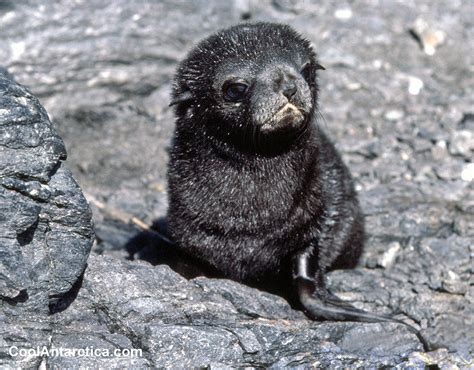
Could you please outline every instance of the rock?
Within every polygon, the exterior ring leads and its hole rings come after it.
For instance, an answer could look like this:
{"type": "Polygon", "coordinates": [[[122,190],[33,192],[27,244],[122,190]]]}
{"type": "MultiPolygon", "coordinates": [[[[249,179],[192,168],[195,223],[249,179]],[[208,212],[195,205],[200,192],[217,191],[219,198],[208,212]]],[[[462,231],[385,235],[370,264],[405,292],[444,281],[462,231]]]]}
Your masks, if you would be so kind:
{"type": "Polygon", "coordinates": [[[424,84],[422,80],[416,77],[412,76],[410,76],[408,80],[409,80],[409,84],[408,89],[409,94],[414,95],[418,95],[422,89],[424,84]]]}
{"type": "Polygon", "coordinates": [[[400,110],[390,110],[385,113],[384,118],[389,121],[396,121],[402,119],[404,116],[404,112],[400,110]]]}
{"type": "Polygon", "coordinates": [[[386,268],[392,265],[394,262],[399,251],[401,247],[399,242],[392,242],[387,246],[388,248],[384,254],[379,258],[378,263],[381,267],[386,268]]]}
{"type": "MultiPolygon", "coordinates": [[[[230,281],[201,278],[188,281],[164,265],[154,267],[147,263],[119,261],[115,258],[91,256],[82,287],[77,298],[68,309],[54,316],[55,327],[51,341],[55,347],[67,347],[77,345],[78,341],[103,348],[122,348],[126,346],[142,350],[142,355],[134,360],[137,365],[156,367],[205,367],[210,366],[225,367],[246,366],[252,367],[305,366],[316,363],[330,367],[359,363],[395,365],[404,361],[404,355],[422,350],[421,345],[415,336],[402,325],[392,325],[349,323],[321,323],[307,320],[301,312],[292,310],[283,299],[230,281]],[[70,333],[80,332],[80,338],[73,339],[70,333]],[[371,349],[368,353],[364,345],[369,341],[371,349]],[[110,281],[117,282],[111,286],[110,281]]],[[[101,364],[95,358],[77,358],[74,366],[90,366],[101,364]]],[[[48,359],[48,366],[64,367],[69,363],[62,358],[48,359]]],[[[101,362],[121,366],[132,366],[133,362],[117,359],[112,362],[101,362]]]]}
{"type": "Polygon", "coordinates": [[[444,180],[454,180],[461,179],[465,181],[470,182],[471,174],[468,167],[462,163],[451,161],[446,161],[433,167],[435,172],[438,177],[444,180]]]}
{"type": "Polygon", "coordinates": [[[437,142],[435,146],[433,146],[431,150],[432,152],[433,159],[438,161],[442,161],[448,154],[447,146],[446,142],[441,140],[437,142]]]}
{"type": "Polygon", "coordinates": [[[0,311],[5,325],[0,326],[2,340],[0,349],[1,357],[5,356],[6,346],[14,344],[35,346],[46,342],[47,314],[55,311],[57,302],[74,287],[84,270],[93,240],[93,234],[90,209],[79,187],[68,170],[61,166],[66,154],[63,142],[54,130],[46,112],[37,99],[25,88],[0,73],[0,253],[2,257],[0,263],[0,311]]]}
{"type": "Polygon", "coordinates": [[[459,368],[464,368],[470,366],[470,359],[460,354],[453,357],[446,349],[440,349],[427,353],[420,353],[416,352],[410,355],[407,361],[403,364],[402,368],[425,368],[431,365],[434,365],[440,368],[447,368],[452,367],[454,363],[458,363],[459,368]]]}
{"type": "Polygon", "coordinates": [[[449,152],[454,155],[460,155],[468,159],[472,159],[474,150],[474,136],[471,131],[463,130],[458,131],[454,131],[451,136],[450,141],[449,148],[449,152]]]}
{"type": "Polygon", "coordinates": [[[474,181],[474,163],[468,163],[463,166],[461,173],[461,178],[463,181],[470,182],[474,181]]]}
{"type": "Polygon", "coordinates": [[[1,296],[13,300],[20,294],[27,297],[24,305],[35,311],[48,310],[48,305],[70,289],[84,270],[93,239],[90,209],[77,184],[73,179],[69,171],[60,166],[66,155],[64,145],[49,120],[46,112],[39,102],[27,89],[0,75],[0,104],[1,110],[0,155],[0,192],[2,212],[1,224],[2,268],[6,278],[1,280],[1,296]]]}
{"type": "Polygon", "coordinates": [[[424,18],[417,18],[414,24],[412,29],[410,30],[415,39],[420,43],[420,45],[425,53],[430,56],[434,55],[436,51],[436,48],[444,42],[446,38],[446,34],[444,31],[433,29],[424,18]]]}
{"type": "Polygon", "coordinates": [[[334,17],[339,20],[345,21],[350,19],[353,15],[352,10],[349,8],[339,8],[341,9],[337,9],[334,13],[334,17]]]}

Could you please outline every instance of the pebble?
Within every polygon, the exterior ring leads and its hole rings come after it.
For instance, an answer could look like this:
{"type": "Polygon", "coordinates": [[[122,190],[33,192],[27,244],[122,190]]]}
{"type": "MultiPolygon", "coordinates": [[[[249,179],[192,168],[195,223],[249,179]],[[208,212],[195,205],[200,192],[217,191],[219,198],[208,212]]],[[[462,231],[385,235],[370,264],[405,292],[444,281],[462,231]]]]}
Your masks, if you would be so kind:
{"type": "Polygon", "coordinates": [[[460,178],[466,181],[471,181],[474,174],[474,169],[473,167],[470,173],[468,169],[466,173],[463,172],[467,170],[458,163],[451,163],[447,162],[445,163],[441,163],[434,168],[436,173],[438,177],[444,180],[455,180],[460,178]]]}
{"type": "Polygon", "coordinates": [[[357,82],[351,82],[346,85],[346,88],[351,91],[355,91],[361,89],[362,86],[361,83],[357,82]]]}
{"type": "Polygon", "coordinates": [[[424,53],[430,56],[434,55],[438,46],[445,42],[446,36],[445,32],[435,29],[429,25],[427,21],[421,18],[417,18],[411,31],[415,36],[423,49],[424,53]]]}
{"type": "Polygon", "coordinates": [[[401,248],[401,246],[399,242],[393,242],[388,245],[388,250],[384,252],[384,253],[378,260],[378,265],[384,268],[387,268],[391,266],[395,260],[397,255],[401,248]]]}
{"type": "Polygon", "coordinates": [[[459,294],[463,294],[467,292],[468,286],[468,282],[461,280],[461,276],[453,271],[449,270],[442,273],[442,286],[444,290],[450,293],[459,294]]]}
{"type": "Polygon", "coordinates": [[[424,85],[423,81],[420,79],[416,77],[411,76],[410,78],[409,76],[409,85],[408,90],[409,94],[414,95],[418,95],[422,89],[424,85]]]}
{"type": "Polygon", "coordinates": [[[474,136],[471,131],[465,130],[461,130],[459,131],[455,131],[451,134],[449,148],[449,152],[454,155],[460,155],[467,158],[472,158],[472,152],[474,149],[474,136]]]}
{"type": "Polygon", "coordinates": [[[461,179],[464,181],[468,182],[472,182],[474,179],[474,163],[467,163],[463,168],[461,174],[461,179]]]}
{"type": "Polygon", "coordinates": [[[396,121],[404,117],[404,112],[401,110],[389,110],[384,114],[384,118],[389,121],[396,121]]]}
{"type": "Polygon", "coordinates": [[[441,140],[436,143],[436,145],[431,148],[432,155],[434,160],[439,161],[441,161],[445,159],[448,155],[447,146],[446,141],[442,140],[441,140]]]}
{"type": "Polygon", "coordinates": [[[352,18],[353,14],[351,9],[349,8],[340,8],[342,9],[337,9],[334,13],[334,15],[337,19],[342,20],[347,20],[351,18],[352,18]]]}

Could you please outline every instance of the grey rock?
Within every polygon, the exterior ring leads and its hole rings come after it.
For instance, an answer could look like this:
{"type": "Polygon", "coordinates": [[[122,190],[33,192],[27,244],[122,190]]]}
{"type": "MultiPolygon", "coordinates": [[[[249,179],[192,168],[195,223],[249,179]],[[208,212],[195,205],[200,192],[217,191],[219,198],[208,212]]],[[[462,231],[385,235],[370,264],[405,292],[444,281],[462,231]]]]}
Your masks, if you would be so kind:
{"type": "Polygon", "coordinates": [[[474,135],[471,131],[463,130],[458,131],[454,131],[451,136],[450,141],[449,150],[451,154],[456,155],[460,155],[464,157],[469,160],[473,160],[474,142],[474,135]]]}
{"type": "Polygon", "coordinates": [[[84,271],[93,240],[92,217],[89,207],[71,173],[61,166],[66,154],[63,142],[56,133],[44,109],[36,98],[25,88],[0,73],[0,256],[0,311],[2,316],[0,330],[3,339],[0,348],[0,358],[4,356],[9,345],[32,346],[47,344],[48,324],[47,315],[61,298],[72,289],[84,271]]]}
{"type": "Polygon", "coordinates": [[[24,306],[33,310],[42,311],[48,310],[48,304],[54,303],[54,299],[69,291],[84,269],[93,238],[90,209],[77,184],[73,179],[71,173],[60,166],[66,155],[63,142],[56,133],[45,111],[36,98],[28,90],[0,74],[0,109],[1,113],[0,130],[0,191],[2,215],[0,225],[2,232],[0,237],[3,257],[2,262],[1,297],[13,300],[20,294],[27,296],[24,306]]]}
{"type": "MultiPolygon", "coordinates": [[[[307,366],[318,361],[322,367],[358,363],[395,365],[402,362],[405,355],[422,350],[419,340],[402,325],[392,325],[345,323],[320,323],[308,320],[300,312],[292,310],[284,300],[234,282],[203,278],[188,281],[164,265],[154,267],[144,262],[121,262],[115,258],[91,256],[82,287],[76,299],[67,310],[55,315],[55,328],[52,340],[55,346],[67,347],[77,343],[67,333],[76,332],[81,336],[81,342],[104,348],[105,344],[100,342],[99,338],[116,348],[126,345],[142,350],[141,363],[156,367],[179,367],[292,366],[297,363],[307,366]],[[368,353],[361,337],[370,343],[371,349],[368,353]],[[110,281],[117,282],[112,287],[110,281]]],[[[63,366],[68,363],[59,358],[48,361],[49,366],[63,366]]],[[[76,365],[83,366],[94,364],[90,358],[76,360],[76,365]]]]}
{"type": "Polygon", "coordinates": [[[411,32],[414,37],[419,43],[425,53],[430,56],[434,55],[436,51],[436,48],[444,42],[446,38],[445,32],[438,30],[433,29],[424,18],[417,18],[411,30],[411,32]]]}
{"type": "Polygon", "coordinates": [[[437,176],[444,180],[455,180],[462,179],[462,172],[464,168],[464,165],[460,163],[445,162],[445,163],[438,165],[436,165],[434,169],[437,176]]]}
{"type": "Polygon", "coordinates": [[[389,121],[396,121],[402,119],[404,116],[404,112],[400,110],[390,110],[385,113],[384,118],[389,121]]]}

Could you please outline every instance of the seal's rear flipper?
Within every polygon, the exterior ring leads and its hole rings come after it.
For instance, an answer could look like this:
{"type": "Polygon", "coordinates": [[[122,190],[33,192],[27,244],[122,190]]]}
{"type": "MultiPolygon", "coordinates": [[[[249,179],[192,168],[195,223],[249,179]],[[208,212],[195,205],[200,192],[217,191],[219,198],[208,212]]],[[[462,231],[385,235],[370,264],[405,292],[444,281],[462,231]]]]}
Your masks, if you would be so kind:
{"type": "Polygon", "coordinates": [[[315,288],[314,281],[298,277],[295,281],[299,298],[308,316],[313,319],[319,319],[341,321],[351,321],[375,323],[388,322],[402,324],[415,334],[422,344],[425,350],[431,350],[429,345],[419,331],[411,325],[402,321],[388,316],[375,314],[354,307],[350,304],[340,299],[326,290],[321,292],[315,288]]]}
{"type": "Polygon", "coordinates": [[[423,345],[425,350],[430,350],[430,347],[418,329],[407,323],[389,316],[375,314],[356,308],[349,303],[340,299],[326,289],[323,274],[319,275],[318,283],[311,273],[311,250],[309,250],[297,256],[295,260],[293,280],[296,288],[299,300],[308,316],[312,319],[318,319],[340,321],[351,321],[375,323],[388,322],[402,324],[415,334],[423,345]]]}
{"type": "Polygon", "coordinates": [[[396,320],[387,316],[373,314],[356,308],[349,303],[340,299],[327,290],[320,290],[315,288],[314,281],[302,278],[297,278],[296,282],[299,299],[310,318],[317,319],[344,321],[379,322],[392,322],[396,320]]]}

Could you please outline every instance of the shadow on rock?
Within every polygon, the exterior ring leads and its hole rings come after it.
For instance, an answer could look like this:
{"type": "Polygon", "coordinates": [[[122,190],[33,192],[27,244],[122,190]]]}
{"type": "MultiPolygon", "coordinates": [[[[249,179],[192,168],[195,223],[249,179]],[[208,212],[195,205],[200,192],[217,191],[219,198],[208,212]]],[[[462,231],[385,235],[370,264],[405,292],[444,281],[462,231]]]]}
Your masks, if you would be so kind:
{"type": "Polygon", "coordinates": [[[53,314],[61,312],[65,310],[75,301],[82,286],[84,277],[84,273],[87,268],[87,265],[86,268],[80,277],[76,281],[68,292],[61,296],[57,297],[50,296],[50,300],[49,309],[50,314],[53,314]]]}
{"type": "Polygon", "coordinates": [[[216,270],[200,261],[186,254],[177,247],[171,239],[165,217],[161,217],[153,221],[150,231],[143,231],[134,236],[126,243],[124,248],[128,252],[130,260],[143,260],[155,265],[165,264],[181,275],[189,279],[199,276],[214,277],[221,277],[216,270]]]}
{"type": "MultiPolygon", "coordinates": [[[[212,278],[226,278],[223,274],[205,262],[187,254],[178,247],[171,239],[167,224],[165,217],[161,217],[153,221],[150,231],[144,231],[137,234],[126,243],[124,248],[128,252],[130,260],[143,260],[155,265],[165,264],[182,276],[188,279],[192,279],[201,276],[212,278]]],[[[278,295],[287,300],[292,307],[300,310],[302,308],[296,296],[292,291],[291,287],[291,279],[273,279],[269,281],[252,282],[246,282],[245,285],[270,293],[278,295]]],[[[284,272],[282,275],[290,276],[289,270],[286,275],[284,272]]]]}

